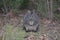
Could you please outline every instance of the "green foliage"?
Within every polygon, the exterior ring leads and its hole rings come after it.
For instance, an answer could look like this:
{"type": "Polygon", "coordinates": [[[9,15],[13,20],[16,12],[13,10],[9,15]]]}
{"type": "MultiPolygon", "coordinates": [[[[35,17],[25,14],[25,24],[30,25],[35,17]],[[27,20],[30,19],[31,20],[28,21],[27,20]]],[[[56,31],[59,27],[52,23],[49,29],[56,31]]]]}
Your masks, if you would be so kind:
{"type": "Polygon", "coordinates": [[[53,14],[54,12],[53,17],[54,15],[53,19],[60,20],[60,13],[59,15],[57,11],[56,13],[56,11],[59,5],[58,3],[60,2],[59,0],[54,0],[53,3],[53,14]]]}
{"type": "MultiPolygon", "coordinates": [[[[39,13],[42,18],[43,16],[43,18],[48,16],[47,4],[47,0],[39,0],[39,2],[37,8],[37,10],[41,13],[39,13]]],[[[60,1],[58,0],[53,0],[53,5],[52,3],[53,7],[53,19],[60,19],[60,14],[56,13],[54,13],[57,9],[59,5],[57,4],[60,3],[60,1]]]]}
{"type": "Polygon", "coordinates": [[[29,4],[29,0],[3,0],[5,1],[1,0],[0,1],[0,7],[2,4],[3,6],[5,2],[6,7],[11,7],[9,8],[15,9],[19,8],[21,5],[23,8],[27,8],[29,4]]]}
{"type": "Polygon", "coordinates": [[[60,20],[60,14],[56,13],[55,15],[54,13],[54,19],[59,20],[60,20]]]}
{"type": "Polygon", "coordinates": [[[4,30],[5,30],[4,34],[2,35],[4,36],[3,39],[4,37],[6,38],[2,40],[23,40],[24,36],[26,35],[25,32],[26,31],[24,31],[19,27],[14,28],[12,25],[8,24],[7,24],[4,30]]]}
{"type": "MultiPolygon", "coordinates": [[[[5,1],[3,3],[3,0],[1,0],[0,1],[0,8],[4,7],[4,3],[5,2],[6,7],[8,8],[9,6],[9,8],[14,10],[15,12],[19,10],[16,10],[20,8],[27,9],[29,6],[29,0],[4,0],[5,1]]],[[[47,17],[48,15],[47,4],[47,0],[38,0],[37,11],[39,11],[39,13],[41,16],[42,17],[47,17]]],[[[55,15],[54,11],[56,11],[58,6],[59,6],[60,0],[53,0],[53,5],[52,3],[53,7],[53,11],[54,15],[53,13],[54,18],[57,18],[55,17],[60,18],[59,14],[56,13],[55,15]],[[57,15],[56,16],[56,14],[57,14],[57,15]]]]}
{"type": "Polygon", "coordinates": [[[14,9],[17,8],[22,4],[23,0],[6,0],[6,4],[9,8],[10,7],[14,9]]]}
{"type": "Polygon", "coordinates": [[[3,5],[2,1],[3,2],[4,1],[0,0],[0,9],[3,5]]]}
{"type": "Polygon", "coordinates": [[[37,10],[41,13],[39,14],[43,16],[40,17],[46,17],[47,13],[47,10],[46,6],[48,6],[44,3],[46,3],[46,0],[39,0],[39,5],[38,3],[37,10]]]}
{"type": "Polygon", "coordinates": [[[29,4],[29,0],[23,0],[23,3],[21,4],[22,8],[26,8],[25,9],[27,8],[29,4]]]}

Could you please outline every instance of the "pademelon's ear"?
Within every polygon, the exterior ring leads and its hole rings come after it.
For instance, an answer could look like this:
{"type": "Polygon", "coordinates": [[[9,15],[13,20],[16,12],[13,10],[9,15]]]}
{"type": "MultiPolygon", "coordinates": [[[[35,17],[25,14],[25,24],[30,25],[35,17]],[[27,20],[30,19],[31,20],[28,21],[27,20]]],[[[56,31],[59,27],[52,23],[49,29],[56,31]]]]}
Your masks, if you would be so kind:
{"type": "Polygon", "coordinates": [[[29,11],[28,9],[27,13],[31,13],[30,9],[29,11]]]}

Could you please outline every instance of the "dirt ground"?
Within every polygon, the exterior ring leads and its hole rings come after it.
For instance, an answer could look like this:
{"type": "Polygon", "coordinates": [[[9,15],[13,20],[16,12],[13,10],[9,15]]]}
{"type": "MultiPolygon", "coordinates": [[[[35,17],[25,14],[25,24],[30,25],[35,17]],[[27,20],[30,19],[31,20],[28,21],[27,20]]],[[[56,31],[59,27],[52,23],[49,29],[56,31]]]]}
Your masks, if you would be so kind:
{"type": "MultiPolygon", "coordinates": [[[[2,39],[0,39],[1,40],[3,39],[3,40],[6,40],[6,39],[4,39],[4,36],[3,36],[4,34],[3,34],[5,32],[5,33],[8,33],[8,35],[12,35],[9,33],[10,31],[13,32],[13,35],[15,31],[17,34],[16,35],[18,34],[19,36],[20,34],[17,33],[21,33],[22,35],[24,35],[23,37],[20,37],[21,39],[18,39],[18,40],[59,40],[60,39],[60,24],[59,21],[51,21],[51,20],[47,20],[47,19],[39,19],[39,24],[40,26],[39,26],[39,29],[38,32],[32,32],[32,33],[30,32],[31,34],[26,33],[24,30],[22,31],[22,24],[24,24],[22,22],[23,17],[21,16],[20,17],[15,17],[16,18],[6,19],[6,18],[5,19],[0,21],[1,23],[0,23],[1,26],[0,27],[2,28],[0,29],[0,38],[2,38],[2,39]],[[20,32],[16,32],[18,28],[21,28],[21,29],[18,30],[20,32]],[[5,26],[8,25],[8,27],[5,26]],[[16,27],[19,27],[16,29],[16,27]],[[19,30],[21,30],[21,32],[19,30]],[[24,34],[22,34],[23,32],[24,34]],[[12,25],[12,28],[11,28],[12,25]],[[7,28],[7,29],[4,29],[7,28]],[[11,25],[9,26],[9,25],[11,25]],[[3,25],[2,24],[3,24],[3,25]],[[10,29],[11,28],[11,29],[10,29]],[[8,31],[7,31],[8,30],[8,31]],[[7,31],[7,32],[6,31],[7,31]]],[[[14,40],[9,37],[9,40],[11,39],[11,40],[14,40]]],[[[18,38],[20,38],[18,37],[18,38]]],[[[5,35],[6,36],[6,35],[5,35]]],[[[8,39],[7,40],[8,40],[8,39]]],[[[16,40],[17,40],[17,39],[16,40]]]]}

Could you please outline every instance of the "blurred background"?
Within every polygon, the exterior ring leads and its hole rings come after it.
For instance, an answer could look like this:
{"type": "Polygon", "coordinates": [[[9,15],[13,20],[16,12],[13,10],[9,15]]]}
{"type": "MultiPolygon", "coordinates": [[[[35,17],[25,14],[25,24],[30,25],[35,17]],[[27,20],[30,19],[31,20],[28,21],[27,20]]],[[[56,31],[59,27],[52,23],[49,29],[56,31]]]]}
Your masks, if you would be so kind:
{"type": "MultiPolygon", "coordinates": [[[[39,35],[46,34],[49,36],[50,40],[55,40],[53,39],[57,37],[57,40],[59,40],[60,38],[60,0],[0,0],[0,40],[23,40],[26,35],[30,33],[27,33],[23,30],[22,29],[21,25],[22,27],[22,21],[24,16],[27,12],[28,10],[32,10],[30,11],[35,10],[37,14],[39,17],[39,23],[40,27],[38,28],[40,28],[38,32],[36,33],[31,33],[38,36],[39,37],[41,36],[39,35]],[[53,34],[54,34],[54,35],[53,36],[53,34]],[[55,36],[55,34],[56,34],[56,35],[55,36]]],[[[37,38],[37,40],[38,40],[38,39],[37,38]]]]}

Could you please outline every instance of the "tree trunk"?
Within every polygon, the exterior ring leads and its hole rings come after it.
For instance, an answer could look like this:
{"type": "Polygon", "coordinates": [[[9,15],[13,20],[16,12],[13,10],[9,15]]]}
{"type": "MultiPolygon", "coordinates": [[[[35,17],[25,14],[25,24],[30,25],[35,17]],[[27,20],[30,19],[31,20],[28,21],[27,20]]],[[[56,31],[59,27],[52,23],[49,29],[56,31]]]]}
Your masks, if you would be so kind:
{"type": "Polygon", "coordinates": [[[51,21],[53,18],[53,9],[52,6],[53,8],[52,4],[52,0],[50,0],[50,9],[51,21]]]}
{"type": "Polygon", "coordinates": [[[48,14],[47,18],[48,16],[49,20],[52,20],[53,19],[53,15],[52,4],[52,0],[47,0],[47,4],[48,14]]]}
{"type": "Polygon", "coordinates": [[[47,18],[51,19],[50,18],[50,14],[49,16],[50,12],[50,8],[49,1],[47,0],[47,8],[48,12],[46,13],[48,13],[47,18]]]}
{"type": "Polygon", "coordinates": [[[4,9],[5,9],[4,13],[7,13],[8,11],[6,5],[5,0],[3,0],[4,9]]]}

